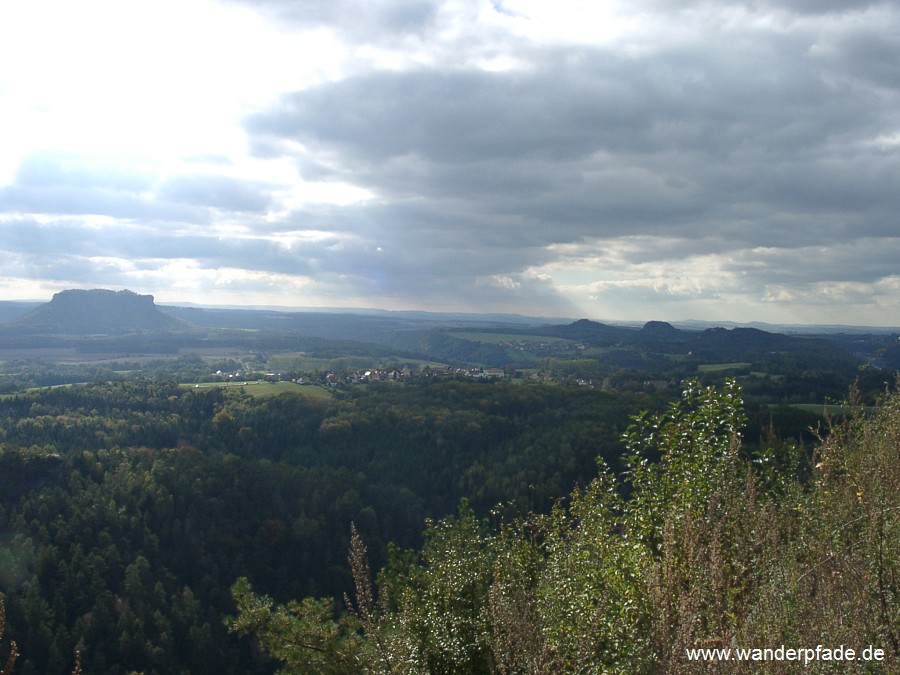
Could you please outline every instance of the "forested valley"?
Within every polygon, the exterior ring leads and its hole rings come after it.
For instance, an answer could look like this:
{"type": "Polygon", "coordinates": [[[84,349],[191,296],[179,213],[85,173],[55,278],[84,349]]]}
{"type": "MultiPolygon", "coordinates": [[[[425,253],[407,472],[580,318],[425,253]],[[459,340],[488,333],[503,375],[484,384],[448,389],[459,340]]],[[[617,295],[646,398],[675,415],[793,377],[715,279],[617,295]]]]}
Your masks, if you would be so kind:
{"type": "Polygon", "coordinates": [[[0,556],[0,584],[6,603],[8,636],[16,640],[21,655],[15,673],[69,673],[77,649],[86,673],[271,672],[272,662],[254,649],[252,641],[228,635],[223,618],[235,610],[229,589],[238,577],[247,577],[257,589],[281,600],[308,595],[336,596],[353,589],[347,559],[351,522],[365,538],[374,567],[386,563],[389,541],[402,548],[419,547],[425,518],[446,516],[466,496],[477,513],[487,517],[498,503],[507,505],[495,517],[549,509],[554,500],[594,472],[597,455],[616,463],[630,413],[651,403],[646,395],[621,396],[578,387],[534,386],[496,382],[451,381],[410,385],[375,384],[338,400],[293,395],[257,399],[235,389],[183,387],[171,381],[139,380],[36,389],[0,399],[0,556]]]}
{"type": "Polygon", "coordinates": [[[736,385],[686,385],[691,395],[673,402],[669,391],[610,392],[576,385],[458,379],[368,384],[324,399],[291,394],[256,399],[240,388],[184,386],[168,379],[134,379],[32,389],[0,398],[0,581],[6,616],[0,663],[16,643],[15,673],[70,673],[77,666],[87,673],[232,673],[311,672],[533,673],[544,672],[679,672],[664,646],[731,635],[760,620],[751,616],[777,585],[792,577],[795,611],[779,604],[759,630],[799,630],[810,577],[818,579],[833,602],[842,597],[832,572],[858,578],[870,566],[880,581],[866,588],[873,612],[858,627],[896,656],[898,555],[897,432],[897,397],[861,406],[830,436],[822,417],[800,409],[744,401],[736,385]],[[836,527],[834,546],[856,555],[829,560],[824,541],[798,553],[795,537],[813,540],[836,527]],[[842,452],[867,434],[881,441],[871,458],[842,452]],[[697,625],[687,625],[685,602],[698,613],[697,625]],[[863,431],[871,414],[886,431],[863,431]],[[781,564],[774,573],[761,559],[781,564]]]}

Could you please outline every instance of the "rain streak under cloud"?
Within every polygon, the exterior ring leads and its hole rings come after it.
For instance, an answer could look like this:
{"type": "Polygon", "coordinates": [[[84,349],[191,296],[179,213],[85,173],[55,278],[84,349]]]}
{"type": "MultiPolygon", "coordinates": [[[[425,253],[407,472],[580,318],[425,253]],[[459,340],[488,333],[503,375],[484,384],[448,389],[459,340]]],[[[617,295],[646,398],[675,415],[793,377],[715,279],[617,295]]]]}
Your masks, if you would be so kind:
{"type": "Polygon", "coordinates": [[[685,2],[394,1],[193,0],[128,3],[98,0],[73,3],[39,0],[0,7],[0,179],[0,288],[5,299],[44,299],[67,287],[129,288],[169,302],[502,312],[604,319],[682,319],[898,325],[900,311],[900,7],[896,2],[805,1],[685,2]]]}

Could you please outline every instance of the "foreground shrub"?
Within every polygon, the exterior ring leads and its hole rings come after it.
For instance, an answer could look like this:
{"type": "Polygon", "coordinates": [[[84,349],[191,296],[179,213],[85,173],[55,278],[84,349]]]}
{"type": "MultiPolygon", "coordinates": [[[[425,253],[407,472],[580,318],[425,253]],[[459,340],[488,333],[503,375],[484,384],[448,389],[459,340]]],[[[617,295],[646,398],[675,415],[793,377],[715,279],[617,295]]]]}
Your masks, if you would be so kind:
{"type": "MultiPolygon", "coordinates": [[[[281,660],[286,672],[439,673],[617,673],[784,672],[796,663],[689,660],[689,650],[743,647],[878,646],[896,666],[900,617],[900,394],[889,395],[870,417],[860,410],[821,441],[815,455],[812,482],[801,482],[791,461],[772,463],[771,453],[760,453],[753,462],[742,454],[740,431],[745,422],[739,388],[731,381],[721,390],[686,383],[682,398],[660,414],[638,416],[626,435],[626,473],[617,478],[601,464],[598,476],[547,515],[532,515],[492,531],[463,503],[459,516],[429,524],[421,552],[393,552],[390,564],[378,574],[377,600],[361,542],[354,531],[350,558],[358,596],[337,621],[328,611],[330,601],[309,599],[280,608],[254,594],[244,579],[232,589],[239,611],[230,624],[232,631],[255,635],[264,649],[281,660]]],[[[872,663],[809,663],[808,672],[867,672],[872,663]]]]}

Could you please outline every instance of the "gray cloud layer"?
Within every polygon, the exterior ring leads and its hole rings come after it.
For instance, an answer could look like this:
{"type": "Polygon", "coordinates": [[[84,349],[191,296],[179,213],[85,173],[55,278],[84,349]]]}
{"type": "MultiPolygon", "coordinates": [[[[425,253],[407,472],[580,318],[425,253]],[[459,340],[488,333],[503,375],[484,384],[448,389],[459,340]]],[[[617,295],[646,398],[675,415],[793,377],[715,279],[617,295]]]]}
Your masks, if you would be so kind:
{"type": "MultiPolygon", "coordinates": [[[[674,237],[699,254],[777,247],[780,254],[755,257],[763,266],[742,269],[752,286],[775,277],[801,284],[852,277],[873,281],[870,246],[832,247],[853,242],[876,244],[883,237],[893,253],[899,200],[897,149],[880,146],[877,139],[896,132],[896,57],[900,52],[883,24],[849,22],[848,26],[781,32],[738,26],[708,36],[702,43],[662,45],[637,55],[605,48],[529,50],[530,70],[512,73],[420,70],[369,74],[285,96],[279,107],[247,121],[251,136],[300,141],[313,156],[324,153],[333,160],[320,175],[367,186],[387,201],[369,211],[397,244],[418,250],[430,242],[441,251],[491,250],[504,260],[464,263],[465,274],[508,273],[549,260],[548,245],[637,235],[674,237]],[[790,262],[800,248],[824,246],[835,263],[807,265],[790,262]],[[849,253],[860,256],[837,264],[849,253]]],[[[437,265],[443,276],[461,268],[437,265]]],[[[655,252],[660,259],[671,256],[669,247],[655,252]]],[[[897,271],[880,265],[883,277],[897,271]]],[[[653,249],[639,252],[645,261],[653,249]]]]}
{"type": "Polygon", "coordinates": [[[533,41],[490,24],[474,24],[446,39],[449,6],[432,2],[267,2],[254,5],[300,27],[327,27],[353,43],[397,52],[424,50],[433,57],[392,70],[357,66],[349,77],[285,94],[276,104],[245,119],[249,145],[260,159],[290,158],[303,180],[364,187],[374,198],[344,206],[303,206],[276,213],[278,185],[210,174],[158,178],[124,168],[44,155],[29,158],[0,195],[0,211],[20,214],[5,224],[4,248],[26,258],[58,240],[59,255],[157,260],[189,258],[210,269],[225,267],[315,279],[332,298],[341,294],[409,307],[495,309],[619,317],[650,311],[663,318],[727,312],[737,306],[761,319],[810,321],[825,304],[853,322],[898,323],[884,312],[896,308],[900,161],[900,13],[894,3],[790,0],[732,3],[655,1],[633,6],[643,24],[625,40],[602,44],[533,41]],[[119,229],[97,229],[75,217],[90,215],[120,219],[119,229]],[[496,71],[478,67],[478,59],[511,58],[513,67],[496,71]],[[67,216],[67,221],[41,225],[35,213],[67,216]],[[238,232],[226,236],[219,226],[225,220],[238,232]],[[721,286],[710,287],[713,267],[721,286]]]}

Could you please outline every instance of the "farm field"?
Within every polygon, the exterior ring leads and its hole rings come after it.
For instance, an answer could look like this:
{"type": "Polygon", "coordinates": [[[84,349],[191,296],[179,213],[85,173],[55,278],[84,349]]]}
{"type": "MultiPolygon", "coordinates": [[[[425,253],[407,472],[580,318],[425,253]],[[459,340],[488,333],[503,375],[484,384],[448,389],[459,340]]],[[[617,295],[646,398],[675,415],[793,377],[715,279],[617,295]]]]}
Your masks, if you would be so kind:
{"type": "Polygon", "coordinates": [[[697,366],[698,372],[703,373],[721,372],[735,370],[744,370],[750,368],[752,364],[748,362],[735,362],[731,363],[723,363],[701,364],[697,366]]]}
{"type": "Polygon", "coordinates": [[[222,388],[227,389],[241,389],[255,397],[260,398],[275,396],[285,393],[294,394],[311,398],[327,399],[331,397],[331,392],[321,386],[309,384],[299,384],[291,382],[244,381],[236,382],[228,382],[212,381],[190,384],[182,384],[182,388],[191,389],[222,388]]]}

